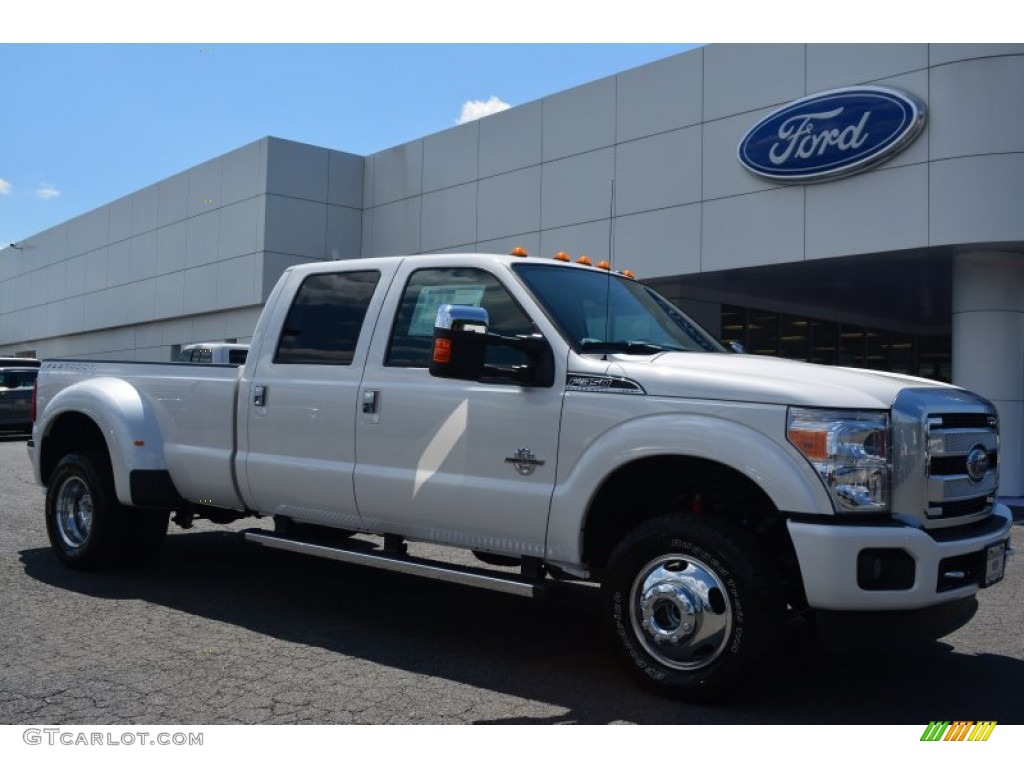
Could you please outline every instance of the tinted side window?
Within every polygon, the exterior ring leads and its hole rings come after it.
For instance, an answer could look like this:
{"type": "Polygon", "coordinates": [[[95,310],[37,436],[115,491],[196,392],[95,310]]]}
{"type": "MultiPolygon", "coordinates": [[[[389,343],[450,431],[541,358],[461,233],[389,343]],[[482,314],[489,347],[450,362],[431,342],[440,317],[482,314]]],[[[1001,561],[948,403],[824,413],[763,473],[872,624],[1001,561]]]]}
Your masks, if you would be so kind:
{"type": "Polygon", "coordinates": [[[313,274],[304,280],[288,313],[274,359],[275,363],[295,364],[299,363],[343,365],[351,364],[366,312],[380,276],[376,271],[313,274]]]}
{"type": "Polygon", "coordinates": [[[229,350],[229,364],[241,365],[245,363],[247,355],[247,350],[229,350]]]}
{"type": "Polygon", "coordinates": [[[209,348],[204,348],[202,349],[193,351],[193,362],[208,364],[212,363],[212,350],[209,348]]]}
{"type": "MultiPolygon", "coordinates": [[[[392,336],[385,364],[389,366],[428,367],[433,341],[433,329],[438,306],[445,303],[484,307],[488,311],[491,331],[504,335],[528,334],[535,331],[533,324],[514,299],[494,276],[480,269],[441,268],[418,270],[411,275],[405,289],[392,331],[392,336]]],[[[488,347],[486,364],[499,367],[524,364],[524,354],[510,348],[488,347]]]]}

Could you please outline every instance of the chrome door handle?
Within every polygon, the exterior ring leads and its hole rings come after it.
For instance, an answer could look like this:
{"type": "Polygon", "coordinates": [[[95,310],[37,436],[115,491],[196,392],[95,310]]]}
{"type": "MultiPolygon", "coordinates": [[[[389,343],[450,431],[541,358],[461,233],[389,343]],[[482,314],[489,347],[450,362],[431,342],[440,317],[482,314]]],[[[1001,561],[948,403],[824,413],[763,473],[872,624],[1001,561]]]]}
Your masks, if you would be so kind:
{"type": "Polygon", "coordinates": [[[257,407],[264,407],[266,403],[267,389],[264,385],[255,385],[253,392],[253,405],[257,407]]]}
{"type": "Polygon", "coordinates": [[[379,406],[379,398],[380,392],[377,390],[364,390],[362,398],[362,413],[368,415],[377,413],[379,406]]]}

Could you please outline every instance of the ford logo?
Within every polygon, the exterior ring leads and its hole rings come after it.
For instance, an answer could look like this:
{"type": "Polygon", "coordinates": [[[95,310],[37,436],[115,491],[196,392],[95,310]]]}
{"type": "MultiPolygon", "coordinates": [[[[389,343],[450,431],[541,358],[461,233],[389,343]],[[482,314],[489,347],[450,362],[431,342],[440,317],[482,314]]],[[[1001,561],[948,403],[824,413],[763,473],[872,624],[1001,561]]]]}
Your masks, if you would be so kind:
{"type": "Polygon", "coordinates": [[[795,101],[771,113],[754,126],[743,138],[738,148],[739,161],[752,173],[780,182],[817,182],[857,173],[882,162],[907,147],[922,131],[927,116],[924,104],[911,95],[892,88],[869,86],[861,86],[827,91],[795,101]]]}
{"type": "Polygon", "coordinates": [[[980,445],[975,445],[969,452],[966,458],[966,467],[967,473],[970,479],[975,482],[980,482],[985,476],[989,467],[989,459],[988,454],[984,447],[980,445]]]}

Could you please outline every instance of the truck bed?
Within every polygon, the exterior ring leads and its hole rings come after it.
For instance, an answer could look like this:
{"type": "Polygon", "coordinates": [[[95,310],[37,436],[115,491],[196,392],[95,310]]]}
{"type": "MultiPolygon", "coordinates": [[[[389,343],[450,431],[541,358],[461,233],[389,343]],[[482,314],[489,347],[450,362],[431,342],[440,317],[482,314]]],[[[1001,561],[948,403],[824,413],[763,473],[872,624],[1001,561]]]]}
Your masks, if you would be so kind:
{"type": "Polygon", "coordinates": [[[99,391],[109,407],[101,413],[91,406],[91,415],[100,426],[108,443],[123,443],[109,452],[116,463],[119,456],[129,456],[124,467],[113,467],[119,499],[129,504],[129,473],[166,470],[178,493],[188,501],[238,509],[244,507],[236,488],[234,471],[236,400],[240,368],[232,365],[55,359],[44,361],[39,378],[38,409],[42,410],[51,399],[60,396],[62,407],[72,411],[78,404],[77,391],[95,396],[99,391]],[[108,425],[102,422],[116,412],[121,417],[108,425]]]}

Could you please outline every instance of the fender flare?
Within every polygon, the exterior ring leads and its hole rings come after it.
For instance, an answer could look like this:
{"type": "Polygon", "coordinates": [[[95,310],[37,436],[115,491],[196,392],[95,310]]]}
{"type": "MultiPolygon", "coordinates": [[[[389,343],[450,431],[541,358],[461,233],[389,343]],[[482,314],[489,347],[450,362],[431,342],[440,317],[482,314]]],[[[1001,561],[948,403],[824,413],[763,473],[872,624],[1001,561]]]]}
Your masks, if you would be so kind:
{"type": "Polygon", "coordinates": [[[123,380],[112,377],[97,377],[76,382],[58,392],[45,406],[37,423],[38,445],[41,466],[46,447],[46,440],[62,417],[71,414],[79,414],[88,418],[97,426],[105,441],[111,464],[117,497],[122,504],[131,505],[130,473],[137,470],[166,470],[163,435],[152,409],[134,386],[123,380]]]}
{"type": "Polygon", "coordinates": [[[730,468],[745,476],[758,486],[780,512],[831,513],[832,505],[824,486],[808,462],[791,446],[783,445],[759,431],[733,420],[698,414],[654,414],[620,423],[596,439],[564,476],[559,465],[560,477],[553,494],[547,537],[547,557],[554,562],[580,564],[584,529],[594,499],[608,478],[622,468],[641,459],[670,456],[708,460],[730,468]]]}

